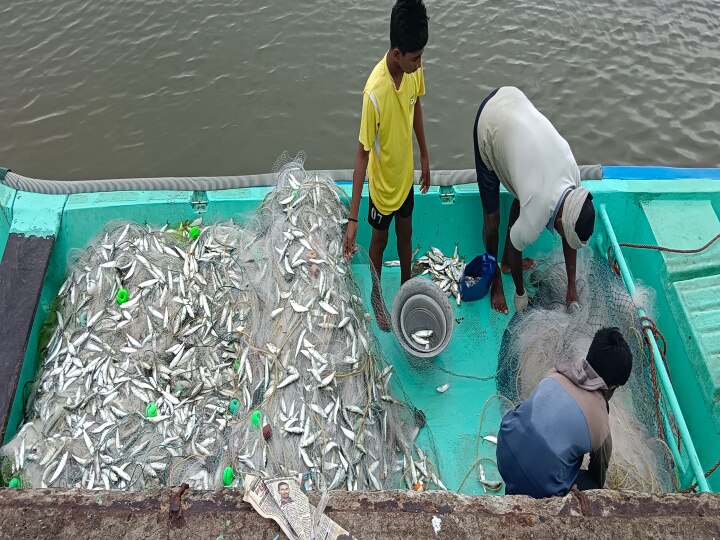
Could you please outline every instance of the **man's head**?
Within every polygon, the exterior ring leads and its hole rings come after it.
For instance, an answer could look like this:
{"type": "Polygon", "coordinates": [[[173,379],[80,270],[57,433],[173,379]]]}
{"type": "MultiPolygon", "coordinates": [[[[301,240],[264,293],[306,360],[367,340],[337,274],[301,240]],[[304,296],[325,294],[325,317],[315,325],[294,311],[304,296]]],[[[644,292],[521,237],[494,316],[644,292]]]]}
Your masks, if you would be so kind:
{"type": "Polygon", "coordinates": [[[625,384],[629,378],[632,367],[632,353],[629,346],[620,331],[617,327],[606,327],[597,331],[588,351],[586,359],[595,372],[602,378],[610,391],[625,384]]]}
{"type": "Polygon", "coordinates": [[[595,213],[592,194],[586,189],[581,187],[573,190],[568,193],[562,206],[562,211],[558,213],[555,224],[555,228],[566,240],[571,247],[576,250],[585,245],[592,234],[594,229],[595,213]]]}
{"type": "Polygon", "coordinates": [[[421,65],[421,57],[428,40],[428,19],[426,9],[422,0],[398,0],[392,8],[390,30],[390,53],[393,59],[400,67],[404,73],[414,73],[421,65]]]}
{"type": "Polygon", "coordinates": [[[278,485],[278,492],[280,496],[284,499],[289,498],[290,493],[289,486],[286,482],[280,482],[278,485]]]}

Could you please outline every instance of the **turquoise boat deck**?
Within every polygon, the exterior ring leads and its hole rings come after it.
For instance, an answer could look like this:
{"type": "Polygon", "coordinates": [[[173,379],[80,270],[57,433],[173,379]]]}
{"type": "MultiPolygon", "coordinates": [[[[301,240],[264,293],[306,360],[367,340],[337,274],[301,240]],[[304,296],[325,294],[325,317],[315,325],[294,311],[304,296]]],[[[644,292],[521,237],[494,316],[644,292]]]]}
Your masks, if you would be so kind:
{"type": "MultiPolygon", "coordinates": [[[[502,408],[496,394],[495,374],[500,343],[510,316],[492,312],[487,298],[453,307],[456,326],[449,347],[432,361],[411,360],[402,350],[393,335],[372,327],[386,360],[395,367],[395,391],[425,413],[428,426],[420,431],[418,443],[422,448],[435,448],[442,480],[450,490],[477,495],[485,492],[472,469],[479,457],[489,480],[499,478],[494,464],[495,446],[481,437],[496,434],[502,408]],[[449,389],[443,394],[436,387],[449,381],[449,389]]],[[[654,320],[666,339],[669,370],[679,409],[672,414],[676,422],[683,417],[698,459],[693,471],[692,457],[677,463],[683,489],[697,480],[697,470],[707,471],[720,457],[720,241],[697,255],[680,255],[651,250],[622,248],[615,256],[626,264],[623,278],[641,281],[657,292],[654,320]]],[[[6,442],[15,433],[22,419],[23,389],[34,376],[40,330],[65,275],[71,250],[83,247],[109,220],[126,219],[157,226],[202,216],[206,223],[232,218],[241,223],[249,219],[269,188],[257,187],[203,192],[204,202],[201,209],[191,203],[199,195],[192,191],[137,191],[48,195],[16,191],[0,183],[0,255],[10,232],[55,236],[55,242],[5,435],[6,442]]],[[[598,215],[591,247],[595,255],[605,257],[609,248],[617,251],[616,241],[669,246],[682,249],[700,247],[720,232],[720,170],[692,170],[633,167],[605,167],[604,180],[584,182],[594,195],[598,215]]],[[[416,194],[413,243],[424,252],[432,245],[451,255],[457,243],[466,261],[483,252],[482,212],[475,184],[433,187],[427,195],[416,194]]],[[[400,284],[398,268],[383,268],[382,288],[388,309],[400,284]]],[[[558,247],[560,241],[545,231],[526,255],[538,257],[558,247]]],[[[370,280],[367,266],[358,262],[353,269],[368,306],[370,280]]],[[[368,246],[369,226],[361,221],[357,243],[368,246]]],[[[720,493],[720,471],[708,477],[708,489],[720,493]]],[[[388,260],[397,258],[393,235],[384,256],[388,260]]],[[[506,217],[511,197],[502,192],[502,215],[506,217]]],[[[359,210],[361,217],[367,214],[367,193],[359,210]]],[[[683,437],[681,444],[685,450],[690,437],[683,437]]],[[[506,276],[506,290],[512,290],[510,278],[506,276]]]]}
{"type": "MultiPolygon", "coordinates": [[[[452,302],[455,322],[453,336],[446,350],[432,360],[412,358],[405,353],[392,333],[382,332],[373,321],[373,329],[385,358],[395,369],[395,394],[401,399],[407,398],[415,407],[421,408],[427,419],[427,427],[420,431],[417,444],[432,456],[439,456],[441,462],[435,463],[442,473],[442,480],[448,489],[457,491],[479,457],[495,461],[495,445],[480,438],[486,435],[496,435],[501,417],[501,402],[495,398],[497,391],[494,375],[497,369],[498,353],[505,327],[511,316],[498,314],[489,309],[486,301],[464,303],[459,306],[452,302]],[[443,393],[437,392],[436,387],[450,382],[449,388],[443,393]],[[479,417],[484,408],[483,424],[479,425],[479,417]],[[476,459],[476,445],[480,446],[476,459]]],[[[399,268],[385,268],[382,277],[382,287],[386,305],[391,307],[394,294],[400,286],[399,268]]],[[[354,270],[366,301],[370,299],[371,281],[368,269],[364,266],[354,270]]],[[[474,470],[462,486],[462,493],[483,494],[484,490],[477,480],[474,470]]],[[[488,480],[500,479],[495,466],[490,462],[482,461],[488,480]]],[[[511,284],[510,278],[506,276],[508,291],[511,284]]]]}
{"type": "MultiPolygon", "coordinates": [[[[383,333],[374,325],[375,334],[388,361],[394,365],[399,379],[411,402],[426,413],[429,429],[420,435],[419,444],[437,449],[444,481],[449,489],[476,494],[484,492],[473,466],[479,458],[489,480],[499,478],[494,462],[495,446],[481,438],[497,433],[504,405],[498,398],[494,375],[503,333],[512,314],[502,315],[489,309],[487,297],[477,302],[465,302],[458,306],[452,301],[456,326],[450,346],[432,362],[408,358],[392,334],[383,333]],[[436,386],[450,381],[450,388],[444,393],[436,392],[436,386]],[[488,377],[484,381],[467,377],[488,377]]],[[[656,291],[656,323],[668,342],[668,361],[674,388],[705,472],[720,458],[720,403],[720,241],[700,253],[686,255],[627,248],[623,250],[631,275],[656,291]]],[[[622,242],[668,246],[678,249],[696,249],[720,233],[718,218],[719,198],[717,182],[697,193],[687,179],[676,183],[615,180],[607,179],[601,182],[586,182],[596,198],[596,206],[604,205],[615,233],[622,242]]],[[[484,251],[482,241],[482,216],[475,185],[454,186],[445,203],[417,196],[414,223],[421,224],[421,233],[415,232],[414,241],[424,252],[432,245],[451,255],[457,241],[460,253],[467,261],[484,251]]],[[[395,268],[383,268],[382,284],[386,304],[389,308],[399,285],[399,271],[395,268]]],[[[526,254],[539,257],[559,247],[559,238],[545,231],[526,254]]],[[[592,248],[596,256],[605,258],[609,244],[608,233],[598,214],[592,248]]],[[[369,301],[370,281],[365,268],[355,270],[364,286],[365,300],[369,301]]],[[[712,491],[720,491],[720,477],[711,477],[709,481],[712,491]]],[[[386,251],[386,259],[396,258],[395,246],[390,245],[386,251]]],[[[505,291],[514,291],[510,276],[504,276],[505,291]]],[[[508,197],[502,213],[507,216],[508,197]]]]}

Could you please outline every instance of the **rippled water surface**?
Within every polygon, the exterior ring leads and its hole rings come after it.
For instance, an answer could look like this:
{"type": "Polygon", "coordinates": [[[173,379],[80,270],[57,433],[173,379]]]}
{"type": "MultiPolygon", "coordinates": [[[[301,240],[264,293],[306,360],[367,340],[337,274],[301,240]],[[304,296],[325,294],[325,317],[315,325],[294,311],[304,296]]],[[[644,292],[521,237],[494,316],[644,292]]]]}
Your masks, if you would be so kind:
{"type": "MultiPolygon", "coordinates": [[[[387,49],[391,2],[334,0],[213,1],[147,0],[11,0],[0,5],[0,163],[28,176],[66,179],[174,175],[217,175],[268,172],[280,151],[306,149],[310,168],[351,168],[356,147],[362,88],[370,71],[387,49]]],[[[440,0],[428,2],[430,38],[425,57],[427,93],[423,104],[432,168],[472,168],[472,128],[476,107],[491,89],[506,84],[520,86],[568,139],[579,163],[720,166],[720,4],[715,0],[547,0],[543,2],[440,0]]]]}

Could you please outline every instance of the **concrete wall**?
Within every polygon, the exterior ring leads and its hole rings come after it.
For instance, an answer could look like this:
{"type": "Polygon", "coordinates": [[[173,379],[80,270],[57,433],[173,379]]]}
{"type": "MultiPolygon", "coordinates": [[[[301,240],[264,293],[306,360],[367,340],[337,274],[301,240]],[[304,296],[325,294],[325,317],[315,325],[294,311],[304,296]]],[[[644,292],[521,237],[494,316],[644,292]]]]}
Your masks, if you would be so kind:
{"type": "MultiPolygon", "coordinates": [[[[707,494],[687,495],[670,494],[650,495],[600,491],[545,500],[534,500],[526,497],[496,496],[473,497],[440,492],[419,493],[394,491],[366,493],[334,492],[325,513],[359,539],[381,538],[389,540],[435,538],[461,539],[480,538],[529,538],[542,539],[575,538],[720,538],[720,495],[707,494]],[[434,515],[441,519],[441,532],[436,537],[431,522],[434,515]]],[[[0,491],[0,538],[136,540],[141,539],[273,539],[278,535],[283,536],[275,523],[260,517],[244,502],[240,491],[188,492],[182,496],[182,516],[170,515],[170,498],[174,491],[166,490],[136,493],[6,489],[0,491]]]]}

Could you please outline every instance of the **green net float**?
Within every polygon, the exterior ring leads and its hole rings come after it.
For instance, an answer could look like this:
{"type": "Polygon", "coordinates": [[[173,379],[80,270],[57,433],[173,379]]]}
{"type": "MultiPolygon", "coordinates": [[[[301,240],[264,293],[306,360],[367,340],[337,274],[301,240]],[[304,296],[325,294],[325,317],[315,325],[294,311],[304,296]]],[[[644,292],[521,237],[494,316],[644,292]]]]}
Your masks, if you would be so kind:
{"type": "Polygon", "coordinates": [[[223,485],[227,487],[227,486],[231,485],[234,479],[233,467],[229,466],[224,467],[223,476],[223,485]]]}
{"type": "Polygon", "coordinates": [[[252,414],[251,419],[251,421],[254,427],[259,427],[262,421],[262,414],[259,410],[255,410],[252,414]]]}
{"type": "Polygon", "coordinates": [[[11,488],[20,488],[22,485],[20,478],[16,477],[12,477],[9,482],[8,487],[11,488]]]}
{"type": "Polygon", "coordinates": [[[121,305],[129,300],[129,295],[127,290],[123,288],[122,288],[117,291],[116,299],[118,304],[121,305]]]}
{"type": "Polygon", "coordinates": [[[189,229],[188,234],[189,238],[194,239],[198,237],[199,235],[199,228],[195,226],[189,229]]]}
{"type": "Polygon", "coordinates": [[[157,406],[155,402],[150,402],[146,407],[146,417],[151,418],[156,416],[157,414],[157,406]]]}
{"type": "Polygon", "coordinates": [[[228,409],[230,413],[234,415],[237,414],[240,408],[240,404],[238,399],[236,398],[232,398],[234,399],[231,399],[228,405],[228,409]]]}
{"type": "Polygon", "coordinates": [[[240,364],[239,360],[236,360],[234,364],[234,368],[236,372],[238,372],[240,368],[240,364]]]}

